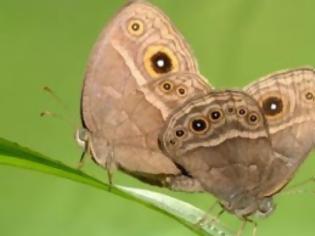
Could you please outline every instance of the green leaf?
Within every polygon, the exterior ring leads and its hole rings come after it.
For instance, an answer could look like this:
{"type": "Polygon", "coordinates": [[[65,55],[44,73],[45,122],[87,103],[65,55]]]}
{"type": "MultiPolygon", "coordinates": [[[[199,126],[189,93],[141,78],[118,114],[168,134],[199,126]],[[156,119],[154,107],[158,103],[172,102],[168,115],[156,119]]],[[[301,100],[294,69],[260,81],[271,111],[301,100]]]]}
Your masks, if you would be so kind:
{"type": "Polygon", "coordinates": [[[109,185],[91,176],[86,174],[79,170],[68,166],[60,162],[56,161],[41,154],[4,139],[0,138],[0,164],[38,171],[44,173],[64,178],[97,188],[141,204],[169,216],[199,235],[216,236],[227,236],[232,234],[227,228],[217,222],[214,222],[210,220],[198,224],[199,220],[205,216],[205,212],[183,201],[158,193],[146,190],[120,186],[113,185],[110,189],[109,185]]]}

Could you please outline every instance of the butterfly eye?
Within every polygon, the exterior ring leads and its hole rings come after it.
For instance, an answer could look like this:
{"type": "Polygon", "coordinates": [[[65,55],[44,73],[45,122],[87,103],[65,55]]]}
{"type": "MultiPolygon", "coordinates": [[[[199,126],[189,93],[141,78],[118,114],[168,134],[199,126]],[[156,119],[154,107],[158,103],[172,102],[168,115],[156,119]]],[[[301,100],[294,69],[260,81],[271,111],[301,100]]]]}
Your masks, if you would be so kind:
{"type": "Polygon", "coordinates": [[[157,78],[164,74],[165,74],[178,71],[178,62],[177,58],[173,52],[168,48],[164,46],[160,45],[155,45],[147,48],[147,49],[144,56],[144,63],[146,70],[152,78],[157,78]]]}
{"type": "Polygon", "coordinates": [[[283,102],[281,98],[277,97],[269,97],[263,101],[262,108],[264,112],[267,116],[274,116],[282,112],[283,110],[283,102]]]}
{"type": "Polygon", "coordinates": [[[223,114],[221,110],[217,109],[215,110],[210,111],[210,113],[209,117],[212,122],[217,122],[221,120],[222,120],[223,116],[223,114]]]}
{"type": "Polygon", "coordinates": [[[258,114],[255,112],[251,112],[248,116],[248,122],[253,125],[255,125],[259,123],[260,122],[260,118],[258,114]]]}
{"type": "Polygon", "coordinates": [[[204,134],[208,131],[209,127],[209,122],[203,117],[196,117],[191,120],[189,126],[191,131],[196,134],[204,134]]]}
{"type": "Polygon", "coordinates": [[[160,87],[163,92],[168,93],[172,91],[174,86],[172,82],[168,81],[165,81],[161,83],[160,87]]]}
{"type": "Polygon", "coordinates": [[[246,108],[245,107],[241,107],[237,110],[237,114],[241,117],[242,117],[246,116],[248,112],[246,108]]]}
{"type": "Polygon", "coordinates": [[[179,96],[182,97],[186,96],[187,94],[187,88],[183,86],[179,86],[181,87],[178,87],[176,91],[179,96]]]}
{"type": "Polygon", "coordinates": [[[131,35],[136,36],[141,36],[144,32],[144,25],[142,21],[140,20],[133,19],[128,22],[128,31],[131,35]]]}

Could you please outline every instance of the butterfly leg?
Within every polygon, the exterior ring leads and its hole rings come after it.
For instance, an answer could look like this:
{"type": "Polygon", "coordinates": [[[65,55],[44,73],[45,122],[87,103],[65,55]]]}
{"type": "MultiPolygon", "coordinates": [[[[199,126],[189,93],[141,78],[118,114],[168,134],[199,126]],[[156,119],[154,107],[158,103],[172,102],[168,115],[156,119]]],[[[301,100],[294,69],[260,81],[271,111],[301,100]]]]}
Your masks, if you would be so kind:
{"type": "Polygon", "coordinates": [[[113,173],[108,169],[107,168],[107,173],[109,188],[107,189],[111,192],[113,184],[113,173]]]}
{"type": "Polygon", "coordinates": [[[77,165],[77,169],[81,170],[84,165],[84,162],[86,158],[88,152],[89,152],[88,148],[89,150],[88,146],[87,148],[85,148],[82,152],[79,162],[77,165]]]}
{"type": "Polygon", "coordinates": [[[255,223],[254,226],[252,235],[255,236],[256,236],[257,228],[257,223],[255,223]]]}
{"type": "Polygon", "coordinates": [[[257,223],[254,221],[246,217],[242,219],[242,223],[239,230],[238,229],[237,236],[241,236],[243,234],[245,227],[247,223],[251,223],[254,227],[253,226],[252,236],[256,236],[257,228],[257,223]]]}
{"type": "Polygon", "coordinates": [[[114,161],[114,152],[113,150],[109,153],[109,157],[107,161],[106,162],[106,166],[108,181],[109,187],[109,191],[111,191],[113,184],[113,169],[115,169],[115,166],[113,165],[114,161]]]}
{"type": "Polygon", "coordinates": [[[83,147],[83,149],[79,162],[77,166],[78,169],[80,169],[83,167],[85,159],[86,159],[87,155],[91,153],[90,144],[89,138],[88,131],[84,129],[78,129],[75,135],[77,141],[79,145],[83,147]]]}
{"type": "Polygon", "coordinates": [[[222,216],[225,211],[224,208],[221,208],[220,212],[215,216],[211,216],[211,220],[209,222],[209,218],[210,214],[212,214],[216,206],[220,204],[219,203],[217,200],[206,212],[206,213],[202,218],[197,221],[196,225],[200,225],[206,223],[211,224],[216,223],[218,222],[220,217],[222,216]]]}
{"type": "Polygon", "coordinates": [[[243,234],[245,227],[247,223],[247,220],[246,219],[242,220],[242,222],[240,228],[237,233],[236,236],[241,236],[243,234]]]}
{"type": "MultiPolygon", "coordinates": [[[[212,228],[214,230],[219,230],[214,226],[219,223],[219,219],[221,215],[222,216],[225,211],[223,208],[220,211],[216,216],[212,216],[211,214],[211,219],[209,219],[210,214],[218,203],[220,202],[216,201],[209,209],[204,215],[201,219],[200,219],[194,224],[198,227],[204,226],[212,228]]],[[[221,234],[224,235],[226,234],[221,234]]]]}
{"type": "Polygon", "coordinates": [[[252,236],[256,236],[257,230],[258,225],[257,224],[255,221],[247,219],[247,222],[250,222],[253,226],[252,236]]]}

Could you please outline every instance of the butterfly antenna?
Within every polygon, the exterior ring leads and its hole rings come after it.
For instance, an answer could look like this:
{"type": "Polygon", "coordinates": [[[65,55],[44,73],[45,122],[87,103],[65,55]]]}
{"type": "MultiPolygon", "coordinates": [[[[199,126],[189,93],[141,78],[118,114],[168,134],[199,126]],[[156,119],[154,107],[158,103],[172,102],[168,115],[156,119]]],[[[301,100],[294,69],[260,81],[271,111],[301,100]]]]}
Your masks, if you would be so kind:
{"type": "Polygon", "coordinates": [[[67,115],[67,117],[62,116],[53,112],[47,111],[45,111],[40,114],[42,118],[43,117],[52,117],[56,118],[65,122],[72,127],[72,128],[77,129],[77,123],[75,120],[74,116],[69,112],[70,110],[68,106],[64,103],[62,99],[58,96],[56,94],[50,87],[46,86],[44,86],[43,89],[43,91],[47,93],[63,110],[67,115]]]}
{"type": "Polygon", "coordinates": [[[71,128],[76,129],[77,127],[72,121],[64,117],[59,114],[48,111],[43,111],[45,112],[41,112],[40,115],[42,117],[53,117],[64,122],[71,127],[71,128]]]}
{"type": "Polygon", "coordinates": [[[60,97],[55,94],[54,91],[47,86],[43,87],[44,92],[45,92],[57,102],[68,115],[69,116],[65,117],[59,114],[53,112],[47,111],[41,112],[40,115],[42,117],[51,117],[55,118],[64,122],[69,126],[70,126],[72,130],[76,130],[75,137],[76,140],[78,144],[84,148],[84,149],[81,155],[79,163],[77,165],[77,169],[79,170],[83,167],[85,159],[86,159],[91,152],[89,142],[89,138],[84,129],[78,129],[78,126],[71,115],[70,115],[68,107],[65,104],[60,97]]]}
{"type": "Polygon", "coordinates": [[[64,111],[69,112],[69,108],[67,106],[60,97],[56,95],[56,94],[52,89],[47,86],[45,86],[43,87],[43,91],[44,91],[52,97],[64,110],[64,111]]]}
{"type": "Polygon", "coordinates": [[[292,186],[285,190],[280,193],[279,192],[279,196],[288,195],[308,193],[315,193],[314,190],[310,190],[302,189],[302,187],[311,183],[315,183],[315,177],[312,177],[308,179],[292,186]]]}

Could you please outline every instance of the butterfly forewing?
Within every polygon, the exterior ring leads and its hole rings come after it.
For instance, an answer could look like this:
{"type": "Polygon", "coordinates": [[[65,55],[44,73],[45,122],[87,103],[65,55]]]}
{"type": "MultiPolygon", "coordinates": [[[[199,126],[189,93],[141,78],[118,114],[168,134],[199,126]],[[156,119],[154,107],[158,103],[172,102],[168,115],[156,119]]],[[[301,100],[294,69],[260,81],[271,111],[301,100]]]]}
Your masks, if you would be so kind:
{"type": "Polygon", "coordinates": [[[274,191],[278,191],[287,184],[296,172],[298,168],[305,159],[315,144],[315,69],[308,67],[277,72],[267,76],[253,83],[245,88],[245,91],[257,100],[267,120],[273,148],[282,158],[287,160],[288,171],[285,173],[274,175],[278,177],[279,185],[274,191]]]}
{"type": "Polygon", "coordinates": [[[81,106],[83,123],[89,134],[89,143],[92,154],[97,163],[109,169],[117,167],[140,178],[149,176],[159,183],[159,176],[176,176],[182,173],[171,160],[161,153],[157,145],[157,135],[169,112],[177,106],[191,97],[211,91],[211,87],[199,73],[197,64],[188,45],[181,35],[166,16],[157,8],[141,1],[133,1],[128,4],[117,14],[103,31],[92,53],[87,70],[82,93],[82,101],[81,106]],[[168,80],[167,84],[162,84],[163,80],[168,80]]]}

